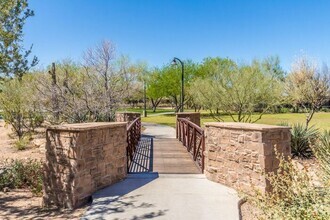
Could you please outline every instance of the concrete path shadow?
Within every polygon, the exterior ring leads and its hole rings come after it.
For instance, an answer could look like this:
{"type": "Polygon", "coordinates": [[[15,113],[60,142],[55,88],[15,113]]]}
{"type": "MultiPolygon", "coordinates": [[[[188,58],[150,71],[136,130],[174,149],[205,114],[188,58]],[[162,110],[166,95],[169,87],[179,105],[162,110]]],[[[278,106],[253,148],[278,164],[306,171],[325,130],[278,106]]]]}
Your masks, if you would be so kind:
{"type": "Polygon", "coordinates": [[[140,220],[145,219],[174,220],[199,220],[203,219],[208,220],[228,219],[233,220],[239,219],[238,205],[238,196],[234,190],[224,186],[207,180],[203,174],[161,174],[153,173],[151,174],[130,174],[128,178],[123,181],[98,192],[93,195],[93,204],[82,219],[86,220],[93,219],[97,219],[140,220]]]}

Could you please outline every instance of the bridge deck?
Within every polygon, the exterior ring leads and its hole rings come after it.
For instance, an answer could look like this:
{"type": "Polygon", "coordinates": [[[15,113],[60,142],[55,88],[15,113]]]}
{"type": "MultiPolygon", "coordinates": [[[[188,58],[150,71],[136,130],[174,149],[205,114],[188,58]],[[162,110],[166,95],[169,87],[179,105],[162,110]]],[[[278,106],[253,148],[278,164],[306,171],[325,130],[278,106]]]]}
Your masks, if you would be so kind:
{"type": "MultiPolygon", "coordinates": [[[[176,134],[174,129],[169,131],[164,135],[165,131],[160,134],[153,134],[151,126],[147,126],[146,132],[142,137],[140,141],[132,163],[129,169],[129,173],[156,172],[166,174],[198,174],[202,172],[192,159],[191,155],[187,151],[185,147],[179,141],[172,137],[176,134]]],[[[157,132],[162,129],[157,127],[157,132]]]]}

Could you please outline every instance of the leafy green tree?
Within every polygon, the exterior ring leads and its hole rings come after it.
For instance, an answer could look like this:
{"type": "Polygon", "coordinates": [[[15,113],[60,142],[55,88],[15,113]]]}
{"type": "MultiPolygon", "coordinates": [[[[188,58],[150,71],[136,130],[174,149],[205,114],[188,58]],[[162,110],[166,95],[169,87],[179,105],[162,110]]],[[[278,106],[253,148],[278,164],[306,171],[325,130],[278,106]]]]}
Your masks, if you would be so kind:
{"type": "Polygon", "coordinates": [[[146,80],[147,82],[147,96],[150,100],[152,106],[153,112],[155,112],[162,99],[166,96],[166,85],[164,85],[164,81],[162,77],[163,77],[161,70],[157,69],[154,69],[148,76],[146,80]]]}
{"type": "Polygon", "coordinates": [[[236,122],[255,122],[261,118],[263,114],[267,112],[270,107],[279,103],[281,95],[281,88],[279,80],[269,72],[262,71],[261,62],[255,61],[250,65],[238,65],[233,61],[229,59],[221,59],[217,58],[213,60],[207,59],[203,68],[210,72],[204,77],[198,79],[194,82],[191,90],[190,90],[196,101],[196,102],[210,110],[215,119],[220,121],[224,119],[216,112],[220,112],[228,115],[236,122]],[[255,113],[258,117],[253,117],[255,113]]]}
{"type": "MultiPolygon", "coordinates": [[[[177,68],[176,66],[165,66],[157,70],[158,74],[156,78],[155,84],[150,87],[153,88],[153,96],[158,98],[159,100],[160,96],[166,97],[171,99],[177,112],[181,106],[180,100],[181,90],[181,67],[177,68]]],[[[197,68],[197,64],[196,64],[189,60],[184,61],[184,75],[185,97],[184,104],[187,104],[192,98],[188,92],[191,82],[195,80],[197,73],[198,75],[197,68]]],[[[150,81],[152,84],[155,79],[151,79],[150,81]]]]}
{"type": "Polygon", "coordinates": [[[23,29],[26,19],[34,15],[34,12],[28,8],[28,0],[2,0],[0,3],[0,78],[13,77],[18,77],[20,80],[26,72],[27,73],[30,68],[34,66],[38,63],[38,59],[34,56],[30,63],[28,58],[31,53],[32,46],[27,50],[24,49],[22,44],[23,40],[23,29]]]}
{"type": "Polygon", "coordinates": [[[38,100],[35,94],[35,87],[31,87],[31,76],[25,75],[20,82],[17,78],[4,83],[3,91],[0,95],[0,104],[2,108],[3,112],[2,112],[5,122],[11,126],[14,132],[20,140],[27,134],[34,131],[34,129],[41,125],[43,121],[43,117],[40,111],[38,104],[38,100]]]}
{"type": "Polygon", "coordinates": [[[280,60],[278,56],[271,56],[261,61],[260,66],[261,64],[261,70],[265,72],[267,74],[269,74],[275,77],[279,80],[284,81],[286,76],[286,72],[283,69],[280,64],[280,60]]]}

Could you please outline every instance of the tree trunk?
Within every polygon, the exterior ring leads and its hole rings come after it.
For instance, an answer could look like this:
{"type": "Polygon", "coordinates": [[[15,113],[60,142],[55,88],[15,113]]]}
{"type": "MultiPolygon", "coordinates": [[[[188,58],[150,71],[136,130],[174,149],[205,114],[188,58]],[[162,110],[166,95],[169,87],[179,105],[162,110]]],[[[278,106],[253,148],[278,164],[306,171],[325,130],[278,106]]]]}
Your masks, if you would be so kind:
{"type": "Polygon", "coordinates": [[[160,103],[162,99],[163,98],[156,99],[156,100],[152,98],[151,97],[152,108],[153,112],[156,112],[156,109],[157,107],[160,103]]]}
{"type": "Polygon", "coordinates": [[[315,110],[313,107],[307,116],[306,119],[306,129],[307,129],[312,118],[315,112],[315,110]]]}
{"type": "Polygon", "coordinates": [[[52,67],[51,71],[49,71],[50,76],[51,74],[52,82],[52,98],[51,96],[52,105],[53,117],[54,117],[56,122],[59,122],[59,106],[57,94],[56,89],[57,84],[56,73],[55,63],[52,63],[52,67]]]}

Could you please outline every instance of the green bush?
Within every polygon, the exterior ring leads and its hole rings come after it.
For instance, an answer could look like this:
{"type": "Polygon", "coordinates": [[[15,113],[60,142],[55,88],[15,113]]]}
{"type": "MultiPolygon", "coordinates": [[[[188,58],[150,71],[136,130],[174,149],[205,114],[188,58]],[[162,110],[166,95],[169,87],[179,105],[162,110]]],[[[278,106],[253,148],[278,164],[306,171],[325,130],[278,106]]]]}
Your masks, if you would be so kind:
{"type": "Polygon", "coordinates": [[[19,150],[25,150],[27,146],[30,142],[30,140],[31,136],[29,135],[25,135],[25,136],[20,139],[19,138],[16,142],[15,140],[14,146],[19,150]]]}
{"type": "Polygon", "coordinates": [[[0,107],[2,111],[2,115],[6,124],[10,124],[13,131],[20,140],[27,134],[32,132],[41,125],[44,119],[40,110],[38,106],[38,97],[35,97],[34,93],[35,93],[34,89],[31,85],[29,80],[28,80],[30,76],[24,76],[22,80],[14,79],[5,82],[2,88],[3,90],[0,94],[0,107]]]}
{"type": "Polygon", "coordinates": [[[15,159],[17,160],[7,160],[4,166],[2,173],[0,173],[0,190],[2,190],[6,187],[14,189],[15,188],[27,188],[31,190],[35,195],[40,195],[42,190],[42,165],[41,161],[29,159],[27,160],[21,160],[15,159]]]}
{"type": "Polygon", "coordinates": [[[292,126],[291,133],[291,152],[293,157],[304,158],[309,158],[314,155],[311,146],[313,146],[315,143],[319,134],[319,131],[313,126],[306,128],[306,126],[302,124],[295,124],[292,126]]]}
{"type": "Polygon", "coordinates": [[[330,112],[330,108],[324,107],[322,107],[321,110],[323,112],[330,112]]]}

